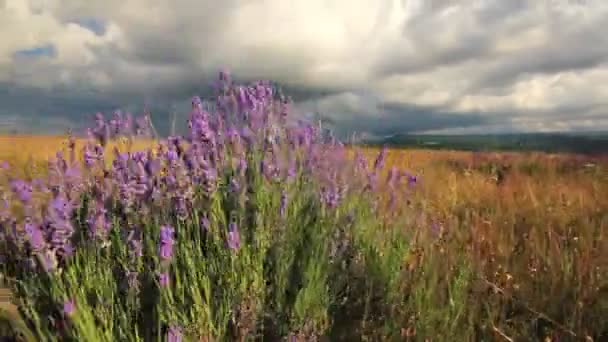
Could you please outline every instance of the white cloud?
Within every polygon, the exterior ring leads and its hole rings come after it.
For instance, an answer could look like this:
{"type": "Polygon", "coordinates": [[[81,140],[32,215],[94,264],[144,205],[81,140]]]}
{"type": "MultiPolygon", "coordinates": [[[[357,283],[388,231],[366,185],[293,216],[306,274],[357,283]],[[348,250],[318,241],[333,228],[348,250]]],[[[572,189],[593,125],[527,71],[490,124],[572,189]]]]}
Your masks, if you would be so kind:
{"type": "MultiPolygon", "coordinates": [[[[358,0],[222,0],[108,0],[104,1],[60,0],[5,0],[0,4],[0,82],[8,87],[28,89],[73,89],[119,96],[141,96],[168,93],[186,97],[196,84],[204,86],[219,68],[228,67],[238,76],[248,78],[269,78],[306,92],[329,91],[335,93],[327,97],[310,99],[302,104],[307,108],[317,99],[316,108],[326,109],[337,122],[347,122],[357,116],[382,118],[384,104],[430,107],[445,113],[463,114],[478,113],[488,121],[515,129],[541,129],[546,126],[583,129],[608,118],[604,100],[608,91],[608,37],[603,33],[608,17],[608,2],[601,0],[546,0],[535,2],[520,0],[426,0],[358,0]],[[16,51],[40,46],[51,43],[57,52],[54,57],[19,59],[13,57],[16,51]],[[83,17],[100,19],[106,26],[102,35],[74,22],[83,17]]],[[[398,129],[409,129],[406,121],[398,129]]]]}

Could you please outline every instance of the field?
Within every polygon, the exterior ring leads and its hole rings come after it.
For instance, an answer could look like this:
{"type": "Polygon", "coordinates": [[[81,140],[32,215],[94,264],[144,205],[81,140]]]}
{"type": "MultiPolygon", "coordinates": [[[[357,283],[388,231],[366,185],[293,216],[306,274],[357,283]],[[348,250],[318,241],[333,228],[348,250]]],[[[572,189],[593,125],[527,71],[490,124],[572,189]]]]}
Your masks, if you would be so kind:
{"type": "MultiPolygon", "coordinates": [[[[315,168],[302,167],[292,185],[279,185],[254,175],[243,176],[255,191],[246,192],[255,209],[244,203],[240,186],[232,181],[240,166],[230,166],[230,176],[219,174],[215,192],[222,198],[206,197],[188,208],[187,220],[172,212],[157,213],[145,206],[146,214],[116,213],[106,241],[108,250],[87,242],[79,242],[75,259],[66,262],[61,275],[6,265],[7,285],[17,292],[21,315],[38,339],[60,334],[68,340],[198,340],[202,341],[264,339],[354,341],[358,340],[433,341],[599,341],[608,339],[608,158],[536,153],[501,153],[358,148],[349,145],[342,164],[327,165],[328,156],[315,158],[315,168]],[[119,234],[120,226],[135,223],[146,227],[139,240],[144,260],[132,265],[130,240],[119,234]],[[377,170],[378,186],[369,192],[365,176],[359,188],[352,160],[362,161],[367,157],[362,170],[377,170]],[[140,273],[141,293],[119,286],[122,275],[116,275],[116,266],[140,273]],[[323,195],[319,203],[314,195],[332,184],[343,184],[346,179],[350,185],[335,205],[323,195]],[[398,168],[408,178],[395,189],[390,177],[398,168]],[[46,314],[54,315],[60,326],[41,321],[46,314]],[[309,171],[320,184],[306,183],[309,171]],[[328,174],[338,177],[324,184],[328,174]],[[286,192],[291,203],[284,209],[286,192]],[[167,238],[173,227],[177,235],[167,238]],[[207,248],[198,248],[204,238],[207,248]]],[[[48,177],[47,162],[59,148],[69,153],[66,137],[0,136],[0,160],[10,164],[2,176],[7,182],[13,175],[29,180],[48,177]]],[[[249,150],[249,166],[264,158],[249,150]]],[[[109,152],[99,168],[110,168],[109,152]]],[[[80,151],[87,143],[81,139],[73,149],[80,151]]],[[[14,306],[4,306],[12,309],[13,325],[18,326],[14,306]]],[[[136,150],[152,145],[148,142],[131,147],[136,150]]]]}

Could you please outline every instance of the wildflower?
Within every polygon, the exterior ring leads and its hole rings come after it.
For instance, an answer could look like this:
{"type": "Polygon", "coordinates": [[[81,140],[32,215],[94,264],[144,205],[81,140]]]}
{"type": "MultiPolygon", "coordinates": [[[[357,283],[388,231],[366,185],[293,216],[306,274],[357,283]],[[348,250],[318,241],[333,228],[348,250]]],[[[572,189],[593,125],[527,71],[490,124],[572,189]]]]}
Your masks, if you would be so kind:
{"type": "Polygon", "coordinates": [[[45,226],[51,235],[51,242],[52,247],[62,251],[63,254],[68,256],[71,255],[72,250],[70,240],[74,230],[73,226],[70,220],[73,208],[71,204],[63,194],[57,194],[53,200],[52,200],[45,218],[45,226]]]}
{"type": "Polygon", "coordinates": [[[418,176],[414,175],[404,171],[401,176],[405,176],[407,181],[407,183],[409,186],[413,186],[418,183],[418,176]]]}
{"type": "Polygon", "coordinates": [[[105,119],[102,113],[97,113],[95,119],[96,123],[96,127],[92,131],[92,136],[103,146],[105,146],[110,136],[110,127],[106,124],[105,119]]]}
{"type": "Polygon", "coordinates": [[[31,201],[32,197],[33,189],[31,184],[22,180],[15,180],[11,182],[11,188],[13,192],[17,195],[20,201],[24,203],[28,203],[31,201]]]}
{"type": "Polygon", "coordinates": [[[209,231],[210,227],[210,223],[209,219],[205,216],[204,215],[201,219],[201,227],[203,231],[209,231]]]}
{"type": "Polygon", "coordinates": [[[228,247],[231,249],[236,250],[240,248],[241,244],[240,235],[238,229],[237,224],[233,222],[232,221],[229,225],[228,234],[228,247]]]}
{"type": "Polygon", "coordinates": [[[30,246],[34,252],[41,252],[45,245],[45,241],[43,233],[37,225],[31,222],[25,222],[24,229],[28,237],[29,242],[30,246]]]}
{"type": "Polygon", "coordinates": [[[331,208],[333,208],[337,207],[340,201],[341,197],[341,195],[338,189],[334,187],[328,188],[329,187],[324,187],[321,191],[321,201],[326,205],[331,208]]]}
{"type": "Polygon", "coordinates": [[[162,226],[160,229],[160,239],[161,243],[168,244],[173,244],[173,232],[175,231],[173,227],[166,225],[168,226],[162,226]]]}
{"type": "Polygon", "coordinates": [[[240,158],[239,160],[237,169],[239,173],[241,176],[245,176],[245,175],[247,168],[247,160],[244,158],[240,158]]]}
{"type": "Polygon", "coordinates": [[[198,109],[198,108],[202,109],[202,102],[200,97],[198,96],[194,96],[191,101],[193,110],[194,109],[198,109]]]}
{"type": "Polygon", "coordinates": [[[188,210],[187,201],[185,197],[185,194],[180,192],[181,193],[177,193],[172,197],[173,207],[175,211],[175,212],[180,219],[186,219],[188,214],[188,210]]]}
{"type": "Polygon", "coordinates": [[[104,239],[107,235],[111,227],[111,224],[107,218],[107,210],[104,208],[102,203],[96,203],[96,205],[91,213],[87,219],[87,223],[89,227],[89,232],[91,237],[96,238],[104,239]]]}
{"type": "Polygon", "coordinates": [[[415,185],[418,181],[418,177],[414,175],[410,175],[408,178],[408,184],[411,185],[415,185]]]}
{"type": "Polygon", "coordinates": [[[103,160],[103,147],[100,145],[94,145],[90,143],[89,143],[85,146],[83,159],[84,159],[86,167],[90,168],[97,164],[99,161],[103,160]]]}
{"type": "Polygon", "coordinates": [[[234,178],[233,177],[230,183],[230,192],[234,193],[238,193],[240,191],[241,187],[239,182],[238,179],[234,178]]]}
{"type": "Polygon", "coordinates": [[[171,259],[173,252],[173,246],[174,242],[173,237],[174,229],[170,226],[166,225],[161,227],[160,232],[160,243],[159,254],[162,259],[167,260],[171,259]]]}
{"type": "Polygon", "coordinates": [[[69,317],[73,315],[76,309],[75,303],[73,299],[69,299],[65,301],[64,300],[63,308],[63,314],[69,317]]]}
{"type": "Polygon", "coordinates": [[[132,260],[143,256],[143,246],[141,240],[141,239],[136,238],[135,233],[135,231],[131,231],[128,236],[127,240],[130,247],[129,252],[130,256],[132,260]]]}
{"type": "Polygon", "coordinates": [[[387,148],[385,147],[383,147],[376,159],[374,164],[374,168],[375,170],[379,170],[383,168],[386,158],[387,152],[387,148]]]}
{"type": "Polygon", "coordinates": [[[173,253],[173,245],[171,244],[161,244],[160,251],[160,257],[163,259],[167,260],[171,258],[173,253]]]}
{"type": "Polygon", "coordinates": [[[180,327],[173,325],[171,326],[170,326],[167,332],[167,341],[170,342],[181,342],[182,340],[182,332],[180,327]]]}
{"type": "Polygon", "coordinates": [[[159,275],[159,283],[161,287],[167,287],[169,286],[169,282],[170,280],[168,272],[161,272],[159,275]]]}

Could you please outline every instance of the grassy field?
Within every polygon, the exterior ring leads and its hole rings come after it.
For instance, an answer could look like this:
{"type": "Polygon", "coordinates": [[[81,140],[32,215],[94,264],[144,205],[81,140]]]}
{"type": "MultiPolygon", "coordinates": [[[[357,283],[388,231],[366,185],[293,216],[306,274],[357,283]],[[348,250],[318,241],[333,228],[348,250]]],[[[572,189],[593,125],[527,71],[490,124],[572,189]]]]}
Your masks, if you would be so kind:
{"type": "MultiPolygon", "coordinates": [[[[387,165],[410,170],[418,175],[418,188],[406,202],[412,213],[399,227],[411,231],[410,245],[399,264],[399,291],[408,295],[396,299],[385,315],[395,315],[394,322],[401,322],[399,338],[417,340],[427,336],[437,340],[464,340],[482,336],[508,341],[535,339],[550,341],[604,339],[608,330],[608,252],[606,236],[608,225],[608,159],[562,155],[406,150],[388,150],[387,165]],[[475,329],[485,329],[483,334],[475,329]]],[[[4,136],[0,138],[0,159],[11,163],[11,173],[28,178],[44,175],[46,159],[65,146],[64,137],[4,136]]],[[[345,328],[332,331],[335,340],[349,340],[348,332],[374,339],[382,336],[378,323],[381,313],[377,317],[352,314],[367,323],[344,324],[345,328]]],[[[379,150],[365,149],[363,153],[373,159],[379,150]]]]}
{"type": "Polygon", "coordinates": [[[7,335],[20,332],[27,341],[250,341],[603,341],[608,339],[608,157],[528,153],[487,153],[360,148],[341,144],[315,124],[289,121],[289,104],[265,81],[243,87],[221,76],[222,84],[212,107],[193,97],[187,137],[171,137],[155,143],[140,137],[154,130],[147,116],[134,120],[117,112],[109,122],[99,114],[89,140],[74,141],[59,137],[0,137],[0,251],[2,280],[14,298],[0,318],[7,335]]]}

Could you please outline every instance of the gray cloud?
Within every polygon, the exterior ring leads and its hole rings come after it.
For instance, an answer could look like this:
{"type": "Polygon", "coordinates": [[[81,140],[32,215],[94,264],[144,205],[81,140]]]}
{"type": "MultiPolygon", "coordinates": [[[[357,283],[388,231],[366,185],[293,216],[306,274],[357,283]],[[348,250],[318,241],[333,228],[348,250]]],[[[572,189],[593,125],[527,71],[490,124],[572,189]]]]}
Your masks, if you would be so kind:
{"type": "Polygon", "coordinates": [[[608,94],[608,39],[603,30],[608,18],[608,3],[601,0],[568,1],[564,0],[523,1],[405,0],[372,1],[323,0],[293,1],[276,0],[256,1],[145,0],[92,2],[76,0],[0,0],[0,131],[12,126],[43,131],[57,131],[68,125],[82,125],[91,113],[121,108],[140,110],[145,103],[154,110],[157,119],[164,122],[172,109],[187,111],[190,95],[210,95],[209,85],[220,68],[228,67],[239,80],[247,81],[260,78],[275,80],[293,97],[302,116],[315,111],[330,121],[338,133],[345,135],[355,130],[378,135],[424,131],[551,130],[608,129],[605,99],[608,94]],[[44,46],[54,53],[31,53],[44,46]]]}

